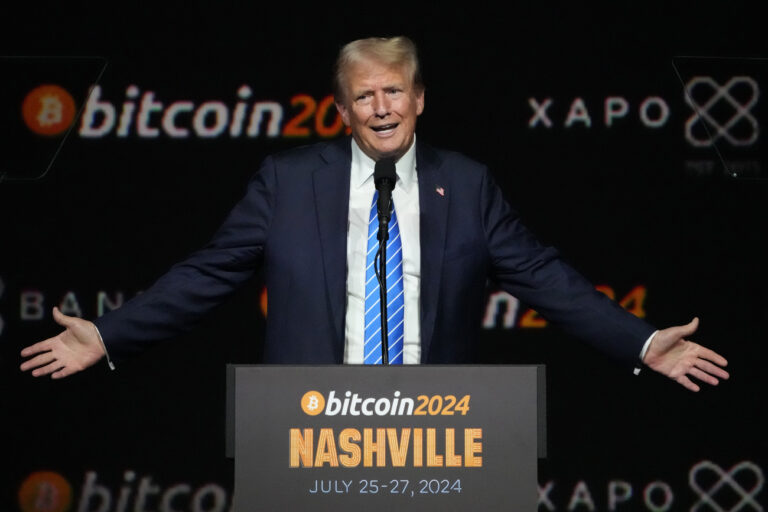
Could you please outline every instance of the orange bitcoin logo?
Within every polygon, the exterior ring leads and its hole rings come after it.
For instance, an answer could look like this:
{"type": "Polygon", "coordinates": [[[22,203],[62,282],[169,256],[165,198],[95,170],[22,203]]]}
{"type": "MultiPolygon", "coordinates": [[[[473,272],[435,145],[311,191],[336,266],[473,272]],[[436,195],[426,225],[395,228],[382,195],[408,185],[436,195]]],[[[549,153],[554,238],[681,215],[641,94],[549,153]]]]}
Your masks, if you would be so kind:
{"type": "Polygon", "coordinates": [[[38,471],[29,475],[20,487],[18,495],[20,511],[25,512],[65,512],[70,509],[72,501],[72,489],[68,481],[58,473],[47,471],[38,471]]]}
{"type": "Polygon", "coordinates": [[[307,415],[314,416],[323,412],[325,405],[325,400],[322,394],[316,391],[309,391],[304,394],[301,400],[301,405],[302,409],[307,415]]]}
{"type": "Polygon", "coordinates": [[[56,85],[41,85],[29,92],[22,103],[22,116],[29,129],[37,134],[50,136],[62,133],[70,126],[75,116],[75,103],[71,95],[64,89],[56,85]]]}

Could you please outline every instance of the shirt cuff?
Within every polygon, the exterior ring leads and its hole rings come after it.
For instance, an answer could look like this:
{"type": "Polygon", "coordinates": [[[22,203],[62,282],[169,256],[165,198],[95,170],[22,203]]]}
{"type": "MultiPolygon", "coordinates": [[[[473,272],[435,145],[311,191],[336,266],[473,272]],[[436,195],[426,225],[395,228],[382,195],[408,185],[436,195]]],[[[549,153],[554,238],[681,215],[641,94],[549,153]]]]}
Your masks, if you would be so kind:
{"type": "Polygon", "coordinates": [[[107,349],[101,334],[98,328],[95,324],[94,327],[100,342],[104,350],[104,351],[108,365],[111,370],[115,370],[115,366],[110,357],[107,349]]]}
{"type": "Polygon", "coordinates": [[[649,347],[658,330],[649,336],[642,348],[642,349],[639,355],[639,364],[635,367],[633,371],[634,375],[639,375],[641,371],[643,361],[649,347]]]}

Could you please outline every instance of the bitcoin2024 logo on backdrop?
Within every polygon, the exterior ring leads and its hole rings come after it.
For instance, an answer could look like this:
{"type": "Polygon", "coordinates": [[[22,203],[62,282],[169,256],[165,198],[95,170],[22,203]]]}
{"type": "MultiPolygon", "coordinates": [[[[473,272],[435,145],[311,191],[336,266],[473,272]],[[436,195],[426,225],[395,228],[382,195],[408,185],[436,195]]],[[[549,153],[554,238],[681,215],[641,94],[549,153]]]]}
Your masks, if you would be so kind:
{"type": "Polygon", "coordinates": [[[759,85],[753,78],[748,76],[735,76],[721,84],[709,76],[696,76],[687,83],[685,89],[685,101],[693,109],[693,113],[685,122],[685,136],[689,143],[696,147],[709,147],[722,139],[734,146],[748,146],[755,143],[759,134],[759,125],[752,111],[759,98],[759,85]]]}
{"type": "Polygon", "coordinates": [[[40,135],[52,136],[60,134],[67,130],[72,123],[76,113],[74,99],[66,90],[57,85],[41,85],[30,91],[25,98],[22,104],[22,114],[24,121],[30,130],[40,135]]]}

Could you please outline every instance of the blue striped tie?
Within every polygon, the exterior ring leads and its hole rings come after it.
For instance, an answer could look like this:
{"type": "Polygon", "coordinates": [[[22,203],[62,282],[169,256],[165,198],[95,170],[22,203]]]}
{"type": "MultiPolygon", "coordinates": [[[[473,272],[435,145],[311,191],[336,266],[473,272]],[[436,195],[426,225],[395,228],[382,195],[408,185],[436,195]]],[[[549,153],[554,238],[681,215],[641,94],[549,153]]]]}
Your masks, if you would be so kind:
{"type": "MultiPolygon", "coordinates": [[[[389,239],[387,245],[386,281],[387,287],[387,314],[389,357],[389,364],[403,364],[404,314],[402,247],[399,227],[393,203],[389,225],[389,239]]],[[[370,213],[366,261],[365,310],[365,321],[364,364],[382,364],[381,340],[380,287],[375,273],[374,262],[378,248],[377,234],[378,230],[377,201],[379,191],[375,192],[370,213]]]]}

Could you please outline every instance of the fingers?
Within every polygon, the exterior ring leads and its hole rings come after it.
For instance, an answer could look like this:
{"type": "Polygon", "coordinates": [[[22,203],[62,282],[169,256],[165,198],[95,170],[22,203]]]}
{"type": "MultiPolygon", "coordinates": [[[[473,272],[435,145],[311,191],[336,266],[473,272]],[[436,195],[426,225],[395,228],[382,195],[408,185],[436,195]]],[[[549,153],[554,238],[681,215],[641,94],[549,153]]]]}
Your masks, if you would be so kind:
{"type": "Polygon", "coordinates": [[[65,366],[64,366],[51,374],[51,378],[54,379],[58,379],[66,377],[75,373],[74,371],[65,366]]]}
{"type": "Polygon", "coordinates": [[[701,381],[714,386],[718,384],[718,379],[711,375],[693,366],[688,373],[692,376],[701,381]]]}
{"type": "Polygon", "coordinates": [[[695,392],[700,390],[700,387],[690,380],[687,375],[695,378],[702,382],[715,386],[719,384],[719,379],[729,379],[729,373],[712,363],[704,359],[697,359],[686,373],[674,379],[679,383],[688,389],[695,392]]]}
{"type": "Polygon", "coordinates": [[[53,346],[52,345],[56,338],[54,337],[37,343],[24,348],[20,353],[22,357],[27,357],[43,352],[52,350],[53,346]]]}
{"type": "Polygon", "coordinates": [[[694,363],[695,367],[709,374],[717,377],[721,379],[729,379],[729,373],[718,366],[715,365],[704,359],[700,359],[694,363]]]}
{"type": "Polygon", "coordinates": [[[40,367],[48,364],[56,360],[56,358],[52,352],[46,352],[37,356],[22,363],[20,367],[21,371],[26,371],[30,369],[40,367]]]}
{"type": "Polygon", "coordinates": [[[36,369],[31,372],[31,376],[38,377],[47,375],[62,369],[63,367],[62,363],[54,360],[50,363],[46,365],[36,369]]]}
{"type": "Polygon", "coordinates": [[[701,346],[698,355],[700,358],[705,359],[711,361],[720,366],[727,366],[728,363],[726,359],[717,353],[711,350],[701,346]]]}
{"type": "Polygon", "coordinates": [[[686,375],[682,375],[676,379],[677,382],[685,387],[691,391],[696,392],[700,391],[700,387],[691,381],[686,375]]]}

